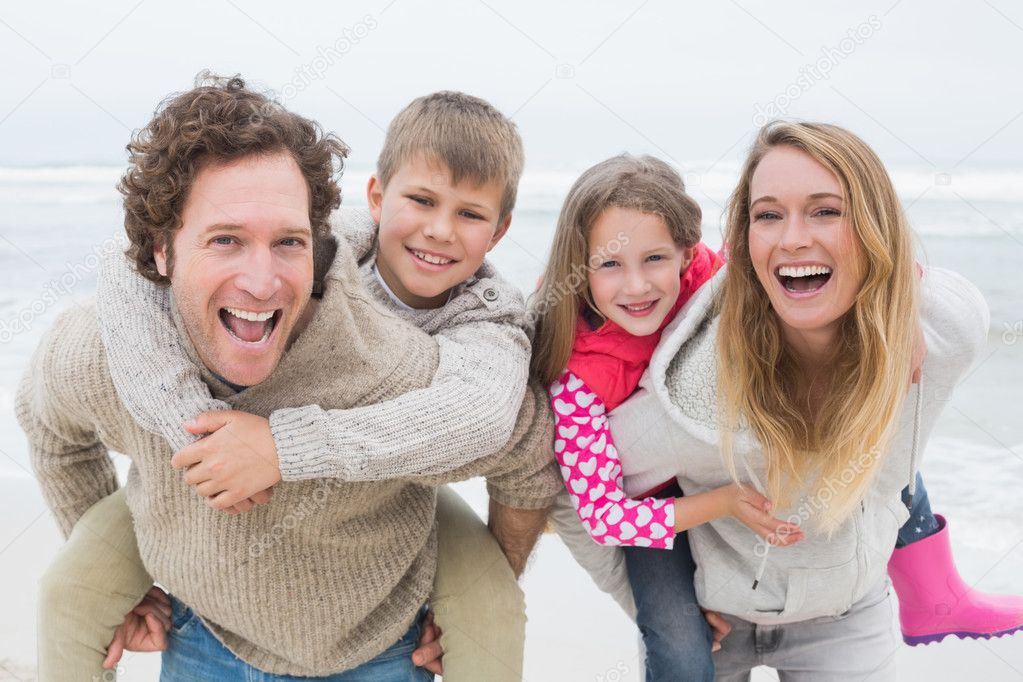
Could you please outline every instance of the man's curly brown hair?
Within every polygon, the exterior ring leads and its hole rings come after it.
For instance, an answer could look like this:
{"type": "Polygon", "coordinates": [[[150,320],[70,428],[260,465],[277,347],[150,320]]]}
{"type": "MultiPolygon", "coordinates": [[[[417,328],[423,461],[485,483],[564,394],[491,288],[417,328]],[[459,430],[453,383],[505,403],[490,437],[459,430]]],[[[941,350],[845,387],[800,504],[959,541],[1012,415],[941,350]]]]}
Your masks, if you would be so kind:
{"type": "Polygon", "coordinates": [[[158,273],[153,250],[164,243],[167,247],[168,269],[173,265],[173,236],[182,224],[181,215],[192,185],[199,171],[209,163],[228,163],[248,156],[288,152],[300,168],[310,190],[310,218],[314,247],[329,236],[329,214],[340,206],[341,194],[337,181],[343,169],[349,147],[332,133],[325,134],[318,124],[288,111],[268,96],[250,89],[239,76],[224,78],[203,71],[196,77],[194,89],[169,98],[160,105],[148,125],[135,133],[127,147],[130,165],[117,187],[124,197],[125,227],[130,243],[127,253],[141,275],[159,284],[167,284],[170,280],[158,273]]]}

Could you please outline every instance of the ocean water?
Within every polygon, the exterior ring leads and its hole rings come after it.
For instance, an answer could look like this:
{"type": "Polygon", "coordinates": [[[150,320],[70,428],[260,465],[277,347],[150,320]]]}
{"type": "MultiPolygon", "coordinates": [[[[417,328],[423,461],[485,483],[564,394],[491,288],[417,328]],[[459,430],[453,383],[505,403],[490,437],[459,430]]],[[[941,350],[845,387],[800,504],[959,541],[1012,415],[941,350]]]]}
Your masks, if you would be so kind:
{"type": "MultiPolygon", "coordinates": [[[[925,169],[895,169],[892,174],[918,236],[922,261],[962,273],[983,291],[992,312],[987,350],[972,372],[963,380],[927,449],[923,469],[935,510],[949,517],[962,573],[984,589],[1023,593],[1023,426],[1023,171],[990,170],[944,175],[925,169]]],[[[16,385],[42,335],[62,309],[91,298],[100,257],[119,248],[117,240],[122,233],[120,198],[115,189],[120,167],[56,167],[27,169],[0,168],[0,486],[11,493],[0,496],[0,601],[8,607],[0,618],[0,680],[7,668],[14,679],[31,679],[33,628],[25,626],[34,609],[32,576],[41,571],[59,542],[32,480],[25,440],[12,415],[16,385]]],[[[530,605],[527,679],[640,679],[633,632],[609,603],[588,604],[600,598],[553,538],[545,537],[525,584],[530,605]],[[574,631],[572,612],[608,622],[606,640],[574,631]],[[544,644],[554,638],[591,656],[588,663],[562,661],[544,644]]],[[[543,267],[559,206],[576,174],[563,171],[530,171],[524,177],[511,231],[491,257],[500,270],[526,292],[531,291],[543,267]]],[[[687,185],[704,209],[706,242],[720,245],[721,211],[738,169],[721,165],[710,171],[687,171],[687,185]]],[[[344,179],[346,204],[362,205],[367,172],[354,169],[344,179]]],[[[486,508],[481,486],[469,484],[462,489],[478,509],[486,508]]],[[[1020,647],[998,655],[1023,671],[1020,647]]]]}

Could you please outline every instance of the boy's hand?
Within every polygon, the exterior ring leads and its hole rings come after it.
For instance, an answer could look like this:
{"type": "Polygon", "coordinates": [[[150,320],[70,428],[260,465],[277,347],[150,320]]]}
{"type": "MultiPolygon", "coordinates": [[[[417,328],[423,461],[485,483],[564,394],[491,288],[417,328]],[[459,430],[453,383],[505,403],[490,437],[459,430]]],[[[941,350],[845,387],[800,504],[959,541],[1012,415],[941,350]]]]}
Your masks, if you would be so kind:
{"type": "Polygon", "coordinates": [[[175,454],[171,461],[173,468],[186,469],[184,481],[193,486],[200,495],[208,498],[207,503],[215,509],[245,511],[245,504],[235,507],[251,497],[256,504],[259,498],[269,502],[269,495],[257,496],[281,480],[276,448],[267,418],[239,411],[214,411],[203,413],[183,426],[194,435],[209,434],[175,454]]]}
{"type": "Polygon", "coordinates": [[[124,651],[150,652],[166,650],[167,644],[167,633],[171,626],[171,605],[166,593],[160,588],[153,586],[134,609],[126,615],[121,625],[117,628],[113,639],[108,647],[108,652],[103,664],[104,669],[113,669],[121,658],[124,651]]]}
{"type": "Polygon", "coordinates": [[[712,631],[712,653],[721,649],[721,641],[730,633],[732,626],[717,612],[704,609],[701,609],[706,620],[712,631]]]}
{"type": "Polygon", "coordinates": [[[418,667],[422,667],[436,675],[443,675],[443,668],[442,661],[443,651],[440,645],[439,639],[442,633],[441,628],[434,623],[433,610],[429,610],[424,618],[417,648],[412,655],[413,663],[418,667]]]}
{"type": "Polygon", "coordinates": [[[770,501],[751,487],[733,483],[716,490],[723,495],[727,513],[737,519],[771,544],[778,546],[792,545],[806,537],[798,524],[794,524],[775,518],[768,513],[771,507],[770,501]]]}

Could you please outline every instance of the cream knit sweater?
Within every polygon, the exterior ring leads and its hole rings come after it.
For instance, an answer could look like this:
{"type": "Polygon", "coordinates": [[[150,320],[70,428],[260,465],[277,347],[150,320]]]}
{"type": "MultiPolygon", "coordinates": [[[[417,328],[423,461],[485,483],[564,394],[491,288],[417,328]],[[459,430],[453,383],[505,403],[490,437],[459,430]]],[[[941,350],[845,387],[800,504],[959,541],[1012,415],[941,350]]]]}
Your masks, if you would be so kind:
{"type": "MultiPolygon", "coordinates": [[[[217,637],[250,665],[277,674],[324,675],[352,668],[376,656],[406,631],[431,589],[436,559],[434,523],[435,485],[485,474],[496,499],[519,508],[544,508],[562,487],[550,454],[552,422],[542,390],[528,390],[507,448],[443,475],[361,483],[316,479],[279,483],[272,503],[235,517],[209,508],[168,464],[172,451],[166,440],[141,428],[116,396],[93,308],[80,306],[62,314],[42,342],[19,388],[15,412],[28,437],[31,457],[45,497],[65,535],[86,509],[118,486],[107,450],[123,452],[134,460],[125,490],[145,566],[153,577],[194,610],[217,637]]],[[[427,334],[380,310],[361,285],[357,265],[343,244],[327,277],[318,312],[266,381],[236,394],[205,370],[201,376],[215,397],[238,409],[266,416],[276,409],[312,403],[337,410],[386,400],[428,386],[438,366],[438,346],[427,334]]],[[[198,358],[177,318],[181,341],[194,363],[198,358]]],[[[156,403],[166,400],[157,390],[151,396],[156,403]]]]}

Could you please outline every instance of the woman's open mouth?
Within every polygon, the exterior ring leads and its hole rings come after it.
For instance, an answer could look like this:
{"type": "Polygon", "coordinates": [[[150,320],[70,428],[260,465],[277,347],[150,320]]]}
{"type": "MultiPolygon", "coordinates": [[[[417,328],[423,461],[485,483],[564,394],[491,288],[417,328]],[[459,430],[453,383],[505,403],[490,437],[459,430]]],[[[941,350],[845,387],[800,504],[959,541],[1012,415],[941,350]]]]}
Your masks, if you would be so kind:
{"type": "Polygon", "coordinates": [[[797,296],[817,293],[829,282],[832,276],[832,268],[822,265],[805,265],[803,266],[779,266],[775,271],[776,277],[786,292],[797,296]]]}
{"type": "Polygon", "coordinates": [[[228,334],[241,343],[250,346],[259,346],[265,344],[273,334],[282,315],[282,308],[271,311],[250,311],[245,309],[225,307],[220,309],[219,314],[220,319],[228,334]]]}

